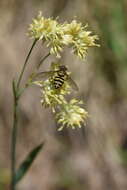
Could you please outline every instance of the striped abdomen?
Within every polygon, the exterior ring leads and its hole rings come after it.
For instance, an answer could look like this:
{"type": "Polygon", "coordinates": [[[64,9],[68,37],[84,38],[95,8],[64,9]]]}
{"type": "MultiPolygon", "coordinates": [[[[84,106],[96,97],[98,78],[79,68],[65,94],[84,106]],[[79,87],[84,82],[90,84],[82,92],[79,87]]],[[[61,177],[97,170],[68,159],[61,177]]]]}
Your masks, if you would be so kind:
{"type": "Polygon", "coordinates": [[[62,87],[62,86],[64,83],[66,77],[66,73],[62,71],[60,71],[56,74],[58,75],[54,77],[54,82],[53,80],[54,86],[56,89],[57,89],[61,87],[62,87]]]}

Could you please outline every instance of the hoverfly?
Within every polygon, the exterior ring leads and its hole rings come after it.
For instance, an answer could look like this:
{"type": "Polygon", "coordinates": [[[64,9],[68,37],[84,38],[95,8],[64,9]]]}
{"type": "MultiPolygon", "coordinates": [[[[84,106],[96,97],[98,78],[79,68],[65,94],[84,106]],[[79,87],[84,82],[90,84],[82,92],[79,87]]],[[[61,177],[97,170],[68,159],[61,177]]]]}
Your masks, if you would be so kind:
{"type": "Polygon", "coordinates": [[[67,67],[63,65],[60,65],[58,68],[58,70],[52,71],[41,72],[36,74],[35,79],[36,77],[39,78],[37,77],[41,78],[45,78],[52,77],[52,79],[53,85],[55,89],[60,89],[63,85],[65,81],[67,81],[73,89],[77,91],[78,90],[78,86],[77,85],[72,79],[69,75],[67,71],[67,67]]]}

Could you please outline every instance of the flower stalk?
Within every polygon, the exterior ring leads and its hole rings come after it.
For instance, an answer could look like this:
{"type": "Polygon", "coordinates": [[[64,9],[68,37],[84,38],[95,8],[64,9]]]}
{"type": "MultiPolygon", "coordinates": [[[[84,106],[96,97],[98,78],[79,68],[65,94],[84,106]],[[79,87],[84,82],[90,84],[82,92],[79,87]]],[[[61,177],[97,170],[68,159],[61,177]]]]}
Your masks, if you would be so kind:
{"type": "Polygon", "coordinates": [[[22,77],[24,72],[29,58],[34,47],[38,39],[35,39],[33,42],[33,43],[28,54],[26,58],[23,66],[20,74],[19,77],[17,84],[17,88],[18,90],[22,77]]]}
{"type": "Polygon", "coordinates": [[[14,186],[15,180],[14,180],[15,178],[15,169],[16,155],[15,157],[16,149],[16,145],[17,135],[17,131],[18,115],[18,99],[16,90],[15,81],[13,81],[12,86],[13,89],[14,103],[13,119],[12,137],[11,150],[11,190],[15,190],[15,184],[14,186]]]}
{"type": "Polygon", "coordinates": [[[42,58],[37,66],[37,69],[41,68],[40,67],[46,59],[50,56],[50,52],[47,54],[42,58]]]}
{"type": "Polygon", "coordinates": [[[35,39],[30,49],[26,58],[20,74],[19,77],[17,84],[14,79],[12,83],[13,92],[14,102],[13,119],[12,137],[11,148],[11,190],[15,190],[15,176],[16,168],[15,170],[16,162],[16,150],[17,138],[17,134],[18,118],[18,107],[19,99],[21,95],[20,90],[20,84],[26,67],[30,56],[33,49],[37,41],[37,39],[35,39]]]}

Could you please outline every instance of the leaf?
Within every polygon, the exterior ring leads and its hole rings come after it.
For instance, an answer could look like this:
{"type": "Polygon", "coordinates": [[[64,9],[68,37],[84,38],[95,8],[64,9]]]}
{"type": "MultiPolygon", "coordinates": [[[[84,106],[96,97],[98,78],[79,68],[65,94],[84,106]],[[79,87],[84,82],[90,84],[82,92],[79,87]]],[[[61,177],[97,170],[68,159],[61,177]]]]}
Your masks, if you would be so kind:
{"type": "Polygon", "coordinates": [[[24,176],[29,169],[36,157],[41,150],[43,146],[43,143],[42,143],[36,147],[30,152],[26,158],[21,164],[18,169],[15,175],[15,184],[17,184],[24,176]]]}

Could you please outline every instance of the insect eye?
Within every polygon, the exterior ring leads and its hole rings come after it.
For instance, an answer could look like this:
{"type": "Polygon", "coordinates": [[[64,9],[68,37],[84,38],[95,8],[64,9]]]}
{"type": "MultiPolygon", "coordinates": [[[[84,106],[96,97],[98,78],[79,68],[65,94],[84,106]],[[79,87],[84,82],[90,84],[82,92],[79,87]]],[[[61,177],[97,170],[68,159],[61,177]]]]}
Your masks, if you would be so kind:
{"type": "Polygon", "coordinates": [[[67,69],[63,64],[62,66],[61,64],[60,69],[66,71],[67,69]]]}

